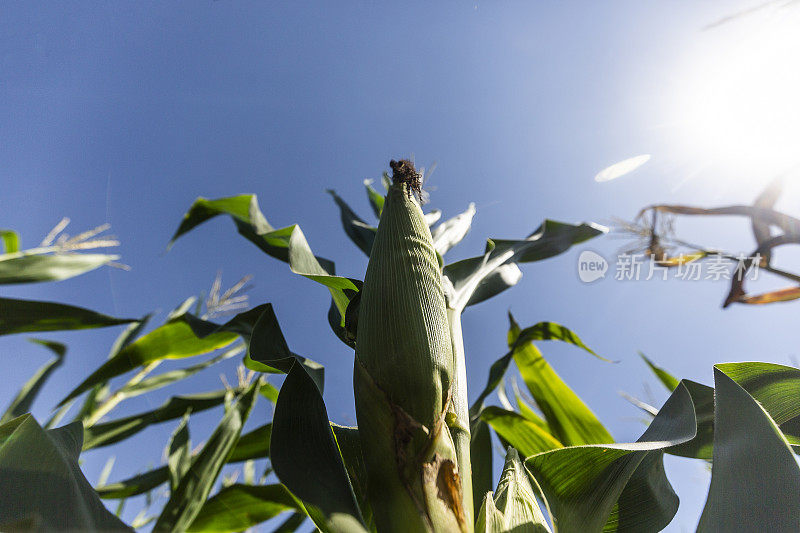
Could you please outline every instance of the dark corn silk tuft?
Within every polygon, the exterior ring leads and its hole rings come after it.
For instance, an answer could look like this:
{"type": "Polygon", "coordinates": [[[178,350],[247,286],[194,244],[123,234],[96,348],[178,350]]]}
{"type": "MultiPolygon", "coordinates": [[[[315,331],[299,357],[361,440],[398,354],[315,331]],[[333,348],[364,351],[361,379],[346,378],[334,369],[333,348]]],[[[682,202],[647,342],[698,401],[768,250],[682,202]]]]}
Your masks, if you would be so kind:
{"type": "Polygon", "coordinates": [[[422,186],[423,180],[422,174],[415,169],[413,162],[406,159],[401,159],[400,161],[390,160],[390,166],[393,171],[392,179],[394,184],[405,184],[407,188],[407,193],[410,199],[412,193],[416,195],[420,203],[424,203],[423,200],[422,186]]]}

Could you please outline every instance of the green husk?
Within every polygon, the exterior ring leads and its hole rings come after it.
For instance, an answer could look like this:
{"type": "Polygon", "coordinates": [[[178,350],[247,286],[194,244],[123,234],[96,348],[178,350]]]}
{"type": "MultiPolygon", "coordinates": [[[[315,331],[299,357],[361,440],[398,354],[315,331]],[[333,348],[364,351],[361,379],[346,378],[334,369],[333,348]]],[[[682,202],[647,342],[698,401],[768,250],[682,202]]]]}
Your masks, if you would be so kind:
{"type": "Polygon", "coordinates": [[[439,265],[429,230],[419,206],[394,165],[395,182],[388,191],[361,294],[354,375],[355,404],[368,480],[368,494],[378,530],[382,532],[472,531],[472,504],[464,505],[461,475],[471,476],[469,472],[459,472],[456,450],[446,420],[453,420],[452,393],[455,365],[439,265]]]}

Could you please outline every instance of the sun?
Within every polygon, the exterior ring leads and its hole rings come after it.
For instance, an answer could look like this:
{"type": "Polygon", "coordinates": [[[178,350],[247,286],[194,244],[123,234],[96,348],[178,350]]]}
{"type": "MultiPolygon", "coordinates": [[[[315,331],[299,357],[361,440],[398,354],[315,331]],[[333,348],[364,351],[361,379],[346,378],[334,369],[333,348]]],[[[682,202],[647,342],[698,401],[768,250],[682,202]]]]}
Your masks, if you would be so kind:
{"type": "Polygon", "coordinates": [[[780,174],[795,176],[800,174],[800,9],[788,6],[735,17],[722,24],[704,29],[675,75],[675,84],[669,92],[669,129],[680,152],[717,170],[723,170],[728,178],[754,185],[765,183],[780,174]]]}

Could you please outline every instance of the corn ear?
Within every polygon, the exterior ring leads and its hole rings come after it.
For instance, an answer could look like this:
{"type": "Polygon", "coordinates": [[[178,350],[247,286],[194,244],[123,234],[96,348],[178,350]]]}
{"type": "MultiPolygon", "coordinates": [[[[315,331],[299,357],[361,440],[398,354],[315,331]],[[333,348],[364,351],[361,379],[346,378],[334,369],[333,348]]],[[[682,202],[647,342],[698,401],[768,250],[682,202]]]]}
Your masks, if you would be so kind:
{"type": "Polygon", "coordinates": [[[355,402],[363,453],[368,475],[368,495],[379,532],[472,531],[472,509],[464,506],[461,475],[472,475],[459,472],[456,450],[445,419],[452,418],[452,386],[454,377],[454,359],[439,265],[429,230],[420,207],[410,193],[415,186],[399,176],[398,165],[415,172],[409,162],[393,163],[395,183],[389,189],[373,246],[361,295],[354,375],[355,402]]]}

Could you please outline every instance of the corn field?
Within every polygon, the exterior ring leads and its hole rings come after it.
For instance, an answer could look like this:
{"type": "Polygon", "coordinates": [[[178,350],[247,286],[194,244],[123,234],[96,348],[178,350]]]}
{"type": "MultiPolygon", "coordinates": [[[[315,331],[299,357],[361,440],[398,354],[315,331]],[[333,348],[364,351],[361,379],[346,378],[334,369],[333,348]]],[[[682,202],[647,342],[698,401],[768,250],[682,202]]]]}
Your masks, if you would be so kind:
{"type": "MultiPolygon", "coordinates": [[[[382,174],[383,193],[364,183],[377,226],[364,221],[332,190],[346,234],[370,260],[363,279],[336,276],[333,263],[315,255],[298,224],[273,228],[253,195],[196,200],[184,215],[169,245],[214,217],[230,217],[238,233],[271,259],[286,263],[290,275],[303,276],[329,293],[328,328],[351,350],[357,428],[331,421],[323,399],[324,368],[312,359],[293,352],[270,302],[251,306],[242,292],[247,278],[223,292],[218,278],[205,301],[190,297],[153,328],[150,314],[137,319],[114,317],[64,303],[0,298],[0,335],[35,334],[36,350],[48,349],[54,357],[26,382],[0,418],[0,529],[112,531],[151,527],[153,531],[243,531],[266,522],[281,533],[311,527],[324,532],[518,532],[657,531],[670,525],[680,503],[664,470],[664,454],[706,461],[711,469],[711,484],[697,531],[795,531],[800,528],[800,470],[795,455],[800,442],[800,369],[760,362],[716,364],[713,386],[677,378],[643,355],[643,361],[671,395],[660,408],[632,399],[649,422],[636,442],[617,442],[593,412],[550,366],[542,351],[549,342],[566,343],[590,357],[605,360],[569,328],[551,321],[521,327],[509,312],[507,351],[490,366],[488,381],[477,398],[467,398],[467,357],[461,322],[462,312],[515,286],[529,264],[555,257],[606,232],[599,224],[544,221],[529,236],[516,240],[488,239],[483,253],[448,264],[444,257],[469,231],[476,207],[439,223],[436,211],[423,212],[422,176],[410,160],[390,161],[392,175],[382,174]],[[37,338],[41,333],[107,327],[122,328],[106,359],[53,408],[49,420],[37,420],[30,413],[32,404],[67,356],[67,345],[37,338]],[[164,423],[175,426],[165,449],[166,463],[126,479],[89,482],[81,471],[80,453],[144,436],[149,426],[164,423]],[[126,399],[160,390],[234,356],[243,359],[236,383],[220,390],[173,397],[157,409],[131,416],[113,418],[114,410],[126,399]],[[188,421],[199,412],[223,407],[218,424],[198,447],[191,444],[188,421]],[[117,517],[127,499],[164,488],[167,501],[146,505],[132,524],[117,517]],[[255,429],[243,430],[258,401],[274,404],[272,420],[251,420],[255,429]],[[514,364],[525,385],[509,400],[504,376],[514,364]],[[499,478],[494,477],[493,440],[506,452],[499,478]],[[224,466],[242,464],[242,480],[221,477],[224,466]],[[155,373],[165,360],[186,361],[180,369],[155,373]],[[284,375],[279,387],[266,380],[269,375],[284,375]],[[267,466],[261,476],[255,474],[256,460],[267,466]],[[216,317],[237,313],[224,323],[216,317]],[[500,405],[486,403],[496,396],[500,405]]],[[[0,257],[0,284],[50,283],[116,264],[120,257],[97,251],[117,244],[103,226],[71,238],[62,233],[68,221],[58,225],[37,248],[22,249],[16,231],[3,230],[4,253],[0,257]]],[[[766,206],[752,217],[758,229],[771,226],[766,206]]]]}

